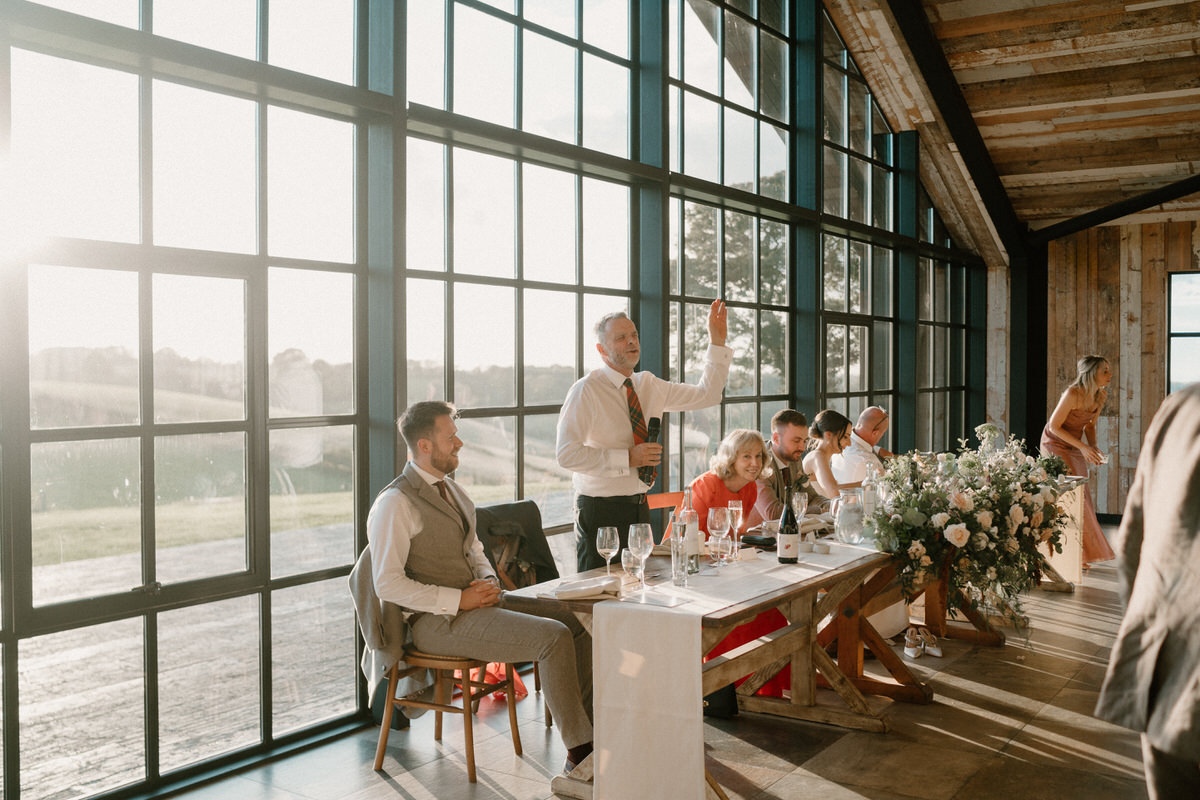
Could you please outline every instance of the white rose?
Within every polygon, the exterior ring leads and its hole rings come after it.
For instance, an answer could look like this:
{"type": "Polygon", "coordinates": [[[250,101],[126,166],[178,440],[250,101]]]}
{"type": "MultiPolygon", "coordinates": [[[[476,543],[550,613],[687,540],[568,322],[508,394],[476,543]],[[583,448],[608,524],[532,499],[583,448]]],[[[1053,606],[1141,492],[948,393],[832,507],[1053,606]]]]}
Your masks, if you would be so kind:
{"type": "Polygon", "coordinates": [[[1030,526],[1035,529],[1039,528],[1043,522],[1044,516],[1042,511],[1038,509],[1032,516],[1030,520],[1030,526]]]}
{"type": "Polygon", "coordinates": [[[946,526],[950,518],[948,514],[944,512],[935,513],[931,518],[931,522],[935,527],[942,528],[946,526]]]}
{"type": "Polygon", "coordinates": [[[974,509],[974,503],[971,497],[965,493],[961,492],[953,492],[950,498],[952,505],[959,510],[968,512],[974,509]]]}
{"type": "Polygon", "coordinates": [[[1013,504],[1009,511],[1009,517],[1011,522],[1018,526],[1025,522],[1027,518],[1023,508],[1018,504],[1013,504]]]}
{"type": "Polygon", "coordinates": [[[986,574],[988,581],[995,581],[997,576],[996,571],[994,567],[988,567],[986,574]]]}
{"type": "Polygon", "coordinates": [[[970,539],[970,534],[964,523],[957,523],[947,527],[944,533],[945,539],[958,548],[964,547],[970,539]]]}
{"type": "Polygon", "coordinates": [[[977,522],[984,528],[990,528],[993,520],[991,511],[987,510],[978,511],[975,516],[977,522]]]}
{"type": "Polygon", "coordinates": [[[1006,548],[1009,552],[1014,554],[1018,552],[1020,548],[1018,540],[1014,536],[1009,536],[1005,541],[1006,548]]]}
{"type": "Polygon", "coordinates": [[[922,542],[918,541],[913,541],[908,549],[909,558],[918,559],[925,554],[926,550],[922,542]]]}

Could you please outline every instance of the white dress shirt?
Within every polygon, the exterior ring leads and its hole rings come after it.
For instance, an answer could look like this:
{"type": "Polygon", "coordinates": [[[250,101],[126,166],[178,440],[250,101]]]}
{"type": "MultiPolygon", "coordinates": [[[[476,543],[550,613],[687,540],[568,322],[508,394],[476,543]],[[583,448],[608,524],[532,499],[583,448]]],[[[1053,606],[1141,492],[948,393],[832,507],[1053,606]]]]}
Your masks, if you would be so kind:
{"type": "MultiPolygon", "coordinates": [[[[458,613],[462,591],[456,588],[421,583],[408,577],[405,570],[412,538],[423,529],[422,511],[419,505],[399,488],[393,487],[382,492],[373,503],[367,519],[367,531],[372,553],[372,565],[377,593],[380,599],[403,607],[406,619],[412,612],[424,612],[452,616],[458,613]]],[[[475,532],[474,506],[455,482],[447,477],[445,481],[448,492],[469,521],[471,538],[469,563],[476,578],[493,577],[494,571],[475,532]]],[[[409,462],[415,473],[432,486],[439,479],[409,462]]]]}
{"type": "MultiPolygon", "coordinates": [[[[589,373],[571,386],[560,413],[557,430],[557,460],[560,466],[573,472],[574,488],[578,494],[597,497],[623,496],[644,493],[650,488],[639,479],[636,468],[630,468],[628,450],[634,446],[623,375],[606,365],[589,373]]],[[[709,345],[706,354],[704,372],[696,385],[668,382],[648,372],[634,372],[631,379],[646,421],[669,412],[693,410],[710,407],[720,402],[732,357],[732,350],[725,346],[709,345]]]]}
{"type": "Polygon", "coordinates": [[[866,475],[868,466],[875,466],[879,471],[884,471],[884,465],[872,446],[852,431],[851,436],[851,444],[840,454],[833,455],[830,460],[831,469],[838,483],[853,483],[863,481],[866,475]]]}

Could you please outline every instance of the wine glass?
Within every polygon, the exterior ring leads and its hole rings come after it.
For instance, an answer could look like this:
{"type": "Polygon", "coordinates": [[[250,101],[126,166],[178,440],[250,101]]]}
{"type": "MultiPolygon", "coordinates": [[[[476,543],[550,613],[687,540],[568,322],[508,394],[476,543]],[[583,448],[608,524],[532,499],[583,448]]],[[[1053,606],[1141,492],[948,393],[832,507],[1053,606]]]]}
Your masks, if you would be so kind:
{"type": "Polygon", "coordinates": [[[797,520],[798,527],[803,524],[805,514],[807,513],[809,498],[807,492],[801,491],[794,491],[792,494],[792,508],[797,520]]]}
{"type": "Polygon", "coordinates": [[[597,530],[596,539],[596,545],[598,553],[605,558],[606,564],[606,575],[611,576],[611,558],[615,555],[619,548],[619,544],[618,531],[616,527],[601,527],[597,530]]]}
{"type": "Polygon", "coordinates": [[[639,561],[639,571],[641,575],[641,587],[644,594],[646,587],[644,569],[644,563],[651,553],[653,546],[652,526],[647,523],[638,523],[630,526],[629,531],[628,548],[639,561]]]}
{"type": "Polygon", "coordinates": [[[728,508],[722,507],[710,507],[708,511],[708,532],[712,542],[710,547],[714,552],[714,558],[717,567],[724,566],[725,562],[722,556],[725,550],[723,539],[728,535],[730,523],[730,517],[728,508]]]}
{"type": "Polygon", "coordinates": [[[627,576],[636,580],[642,579],[644,583],[644,568],[642,562],[631,549],[627,548],[621,552],[621,557],[622,567],[627,576]]]}
{"type": "Polygon", "coordinates": [[[735,557],[740,551],[740,529],[743,518],[743,504],[741,500],[730,500],[727,505],[730,519],[730,536],[732,540],[732,551],[735,557]]]}

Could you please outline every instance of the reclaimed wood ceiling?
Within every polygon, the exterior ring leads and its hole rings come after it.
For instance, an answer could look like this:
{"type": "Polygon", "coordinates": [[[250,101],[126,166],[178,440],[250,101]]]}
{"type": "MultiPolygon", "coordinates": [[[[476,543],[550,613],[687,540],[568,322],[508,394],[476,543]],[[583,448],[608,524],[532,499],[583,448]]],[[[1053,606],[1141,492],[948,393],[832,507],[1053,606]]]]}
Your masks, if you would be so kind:
{"type": "MultiPolygon", "coordinates": [[[[1200,174],[1200,3],[1177,0],[1073,0],[922,0],[923,6],[1018,219],[1033,229],[1043,228],[1200,174]]],[[[1200,220],[1200,192],[1113,220],[1122,224],[1171,220],[1200,220]]]]}

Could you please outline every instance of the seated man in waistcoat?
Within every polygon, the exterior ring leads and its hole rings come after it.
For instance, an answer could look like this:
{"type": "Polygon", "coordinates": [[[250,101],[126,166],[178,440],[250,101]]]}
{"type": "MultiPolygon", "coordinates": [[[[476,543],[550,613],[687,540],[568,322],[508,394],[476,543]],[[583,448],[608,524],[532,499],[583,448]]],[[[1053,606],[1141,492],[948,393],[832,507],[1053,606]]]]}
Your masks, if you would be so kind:
{"type": "Polygon", "coordinates": [[[376,592],[381,600],[394,603],[404,610],[416,649],[433,654],[467,657],[489,662],[538,662],[547,703],[568,749],[567,772],[592,751],[592,645],[590,636],[570,611],[502,594],[494,571],[477,536],[475,507],[461,486],[447,476],[456,470],[463,442],[457,437],[456,409],[446,402],[428,401],[411,405],[397,422],[412,456],[401,474],[374,500],[367,522],[376,592]]]}

